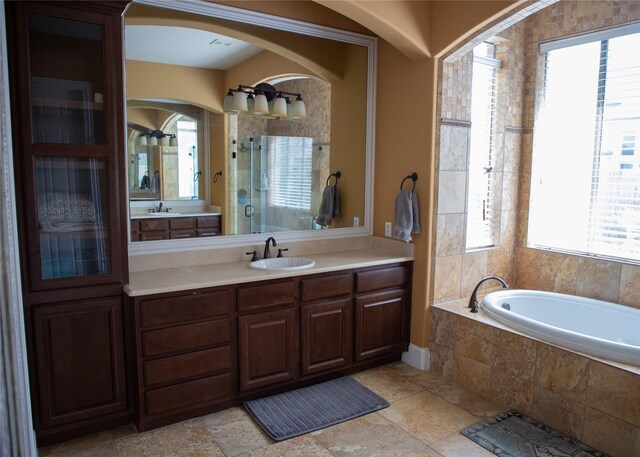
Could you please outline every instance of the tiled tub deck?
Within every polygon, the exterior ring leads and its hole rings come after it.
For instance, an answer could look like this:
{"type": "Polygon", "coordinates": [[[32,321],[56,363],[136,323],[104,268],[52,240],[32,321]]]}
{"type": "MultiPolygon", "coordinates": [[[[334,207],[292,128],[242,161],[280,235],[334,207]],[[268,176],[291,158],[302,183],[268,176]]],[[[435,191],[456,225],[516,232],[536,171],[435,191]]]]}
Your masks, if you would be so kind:
{"type": "Polygon", "coordinates": [[[640,368],[572,352],[527,336],[494,321],[480,313],[470,314],[463,299],[431,306],[431,370],[440,372],[445,379],[475,391],[506,407],[517,409],[593,447],[616,457],[640,457],[640,368]]]}

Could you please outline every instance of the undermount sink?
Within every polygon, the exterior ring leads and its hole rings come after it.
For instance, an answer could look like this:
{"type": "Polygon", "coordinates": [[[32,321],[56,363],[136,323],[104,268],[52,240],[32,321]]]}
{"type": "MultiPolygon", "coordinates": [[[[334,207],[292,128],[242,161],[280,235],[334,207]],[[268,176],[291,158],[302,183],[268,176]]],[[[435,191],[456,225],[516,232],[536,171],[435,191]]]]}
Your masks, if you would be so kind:
{"type": "Polygon", "coordinates": [[[294,270],[310,268],[315,265],[315,261],[307,258],[287,257],[282,257],[278,258],[271,258],[254,261],[249,264],[249,268],[260,270],[294,270]]]}
{"type": "Polygon", "coordinates": [[[147,213],[152,216],[164,217],[181,214],[180,212],[176,212],[170,211],[171,212],[164,211],[166,212],[155,212],[147,213]]]}

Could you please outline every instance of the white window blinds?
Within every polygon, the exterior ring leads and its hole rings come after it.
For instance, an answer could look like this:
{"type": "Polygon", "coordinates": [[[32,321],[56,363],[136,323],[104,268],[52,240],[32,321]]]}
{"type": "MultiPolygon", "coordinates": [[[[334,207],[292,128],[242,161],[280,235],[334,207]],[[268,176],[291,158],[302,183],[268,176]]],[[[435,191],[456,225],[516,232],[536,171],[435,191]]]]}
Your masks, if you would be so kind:
{"type": "Polygon", "coordinates": [[[313,138],[304,137],[262,136],[261,145],[267,145],[268,162],[269,198],[268,196],[269,205],[310,211],[311,205],[312,163],[312,150],[313,138]]]}
{"type": "Polygon", "coordinates": [[[575,45],[555,48],[551,45],[545,55],[543,86],[538,98],[535,125],[528,240],[530,246],[540,247],[636,262],[640,261],[640,152],[637,139],[640,135],[640,33],[618,36],[612,32],[607,37],[592,35],[593,41],[575,45]]]}
{"type": "Polygon", "coordinates": [[[497,216],[496,197],[495,181],[493,172],[494,160],[494,142],[496,99],[496,69],[500,63],[494,59],[495,51],[495,45],[488,43],[483,43],[474,49],[474,57],[472,81],[471,122],[471,130],[468,181],[466,250],[474,250],[493,246],[497,244],[499,233],[499,220],[497,216]]]}

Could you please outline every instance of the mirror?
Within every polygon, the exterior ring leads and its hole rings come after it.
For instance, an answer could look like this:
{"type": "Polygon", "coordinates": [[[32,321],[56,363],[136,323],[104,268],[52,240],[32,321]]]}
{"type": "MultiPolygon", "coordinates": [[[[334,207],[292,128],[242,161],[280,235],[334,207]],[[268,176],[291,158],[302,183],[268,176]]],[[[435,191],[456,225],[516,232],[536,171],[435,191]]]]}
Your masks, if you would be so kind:
{"type": "Polygon", "coordinates": [[[128,164],[129,197],[131,201],[170,200],[196,200],[204,194],[203,183],[200,179],[203,173],[204,165],[203,154],[205,138],[204,128],[205,110],[191,105],[176,103],[130,100],[127,104],[129,166],[128,164]]]}
{"type": "Polygon", "coordinates": [[[161,203],[182,214],[221,214],[221,238],[234,239],[231,235],[245,235],[262,240],[266,232],[297,239],[328,236],[325,227],[341,234],[371,234],[371,189],[373,102],[373,83],[375,64],[375,42],[374,38],[208,3],[189,5],[190,12],[178,11],[176,5],[160,0],[145,0],[131,5],[125,15],[125,25],[130,213],[133,222],[147,215],[161,203]],[[308,115],[303,119],[277,119],[257,115],[224,113],[224,98],[228,90],[267,82],[279,91],[301,94],[308,115]],[[332,213],[327,222],[317,218],[327,209],[322,206],[327,187],[337,189],[338,198],[329,199],[339,210],[332,213]],[[182,123],[196,132],[188,143],[182,123]],[[219,55],[210,63],[204,56],[219,55]]]}

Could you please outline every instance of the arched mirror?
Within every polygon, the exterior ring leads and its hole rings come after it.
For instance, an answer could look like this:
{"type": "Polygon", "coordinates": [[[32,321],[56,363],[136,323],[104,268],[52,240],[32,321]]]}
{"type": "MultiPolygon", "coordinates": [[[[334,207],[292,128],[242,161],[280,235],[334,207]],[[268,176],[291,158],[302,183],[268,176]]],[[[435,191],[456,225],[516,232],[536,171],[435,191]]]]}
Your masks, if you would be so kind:
{"type": "Polygon", "coordinates": [[[274,233],[283,241],[371,233],[372,146],[375,38],[204,2],[177,3],[158,0],[135,1],[125,13],[126,77],[128,139],[128,183],[132,229],[131,253],[186,247],[245,244],[274,233]],[[201,240],[196,226],[185,239],[174,240],[169,226],[187,225],[186,217],[219,217],[219,230],[201,232],[208,237],[201,240]],[[153,243],[136,241],[153,239],[142,234],[143,227],[162,225],[148,220],[167,221],[168,230],[153,243]],[[285,98],[283,114],[273,112],[279,97],[285,98]],[[238,93],[248,106],[233,106],[238,93]],[[265,94],[267,104],[261,113],[259,96],[265,94]]]}

